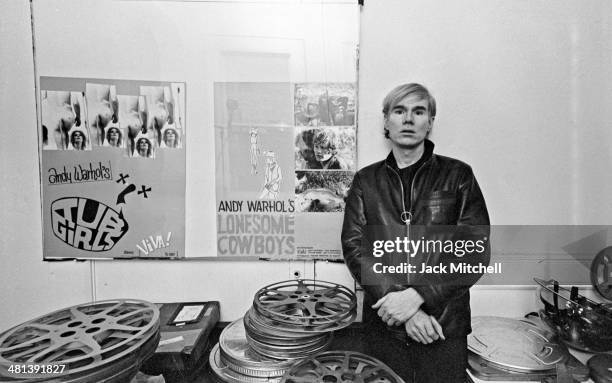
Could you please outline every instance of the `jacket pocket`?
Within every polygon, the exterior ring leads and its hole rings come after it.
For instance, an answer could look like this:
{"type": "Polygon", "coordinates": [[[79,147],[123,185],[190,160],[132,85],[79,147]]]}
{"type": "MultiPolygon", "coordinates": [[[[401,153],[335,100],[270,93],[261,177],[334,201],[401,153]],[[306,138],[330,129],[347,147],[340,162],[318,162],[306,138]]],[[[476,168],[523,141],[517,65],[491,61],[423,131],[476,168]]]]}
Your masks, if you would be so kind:
{"type": "Polygon", "coordinates": [[[457,218],[457,193],[450,191],[434,191],[429,195],[429,199],[426,200],[424,204],[425,210],[425,224],[446,225],[452,225],[456,224],[457,218]]]}

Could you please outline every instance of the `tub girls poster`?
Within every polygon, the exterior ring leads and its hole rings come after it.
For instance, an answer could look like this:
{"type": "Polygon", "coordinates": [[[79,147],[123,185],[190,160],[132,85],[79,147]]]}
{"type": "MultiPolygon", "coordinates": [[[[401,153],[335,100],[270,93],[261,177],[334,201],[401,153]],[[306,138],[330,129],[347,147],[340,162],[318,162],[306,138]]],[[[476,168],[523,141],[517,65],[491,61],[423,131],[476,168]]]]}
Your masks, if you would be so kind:
{"type": "Polygon", "coordinates": [[[44,259],[149,258],[181,258],[185,256],[185,152],[187,132],[185,113],[186,86],[184,82],[158,82],[127,80],[40,77],[40,119],[38,127],[41,173],[44,259]]]}

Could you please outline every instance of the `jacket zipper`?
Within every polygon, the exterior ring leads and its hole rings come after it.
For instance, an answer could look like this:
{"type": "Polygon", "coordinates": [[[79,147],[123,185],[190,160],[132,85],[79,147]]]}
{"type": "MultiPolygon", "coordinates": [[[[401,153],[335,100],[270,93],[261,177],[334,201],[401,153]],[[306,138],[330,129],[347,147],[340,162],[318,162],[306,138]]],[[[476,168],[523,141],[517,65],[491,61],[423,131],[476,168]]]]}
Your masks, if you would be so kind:
{"type": "MultiPolygon", "coordinates": [[[[410,205],[408,211],[406,210],[404,189],[402,180],[400,175],[397,171],[387,164],[385,165],[397,175],[401,189],[402,205],[403,210],[400,216],[400,220],[406,225],[406,237],[410,243],[410,228],[412,217],[412,207],[414,186],[417,176],[421,170],[431,159],[429,159],[418,168],[415,173],[411,182],[410,192],[409,196],[410,200],[410,205]]],[[[410,264],[410,255],[408,252],[406,256],[406,262],[409,270],[410,264]]],[[[406,273],[406,278],[409,283],[410,280],[410,273],[406,273]]]]}
{"type": "Polygon", "coordinates": [[[402,204],[403,210],[400,216],[400,220],[408,226],[407,231],[409,237],[409,227],[411,223],[412,215],[412,202],[414,191],[414,187],[415,181],[422,168],[427,164],[428,160],[420,167],[416,171],[411,183],[410,194],[409,193],[410,201],[410,205],[408,210],[406,210],[404,189],[401,177],[397,171],[387,164],[385,165],[396,174],[398,178],[401,190],[402,204]]]}

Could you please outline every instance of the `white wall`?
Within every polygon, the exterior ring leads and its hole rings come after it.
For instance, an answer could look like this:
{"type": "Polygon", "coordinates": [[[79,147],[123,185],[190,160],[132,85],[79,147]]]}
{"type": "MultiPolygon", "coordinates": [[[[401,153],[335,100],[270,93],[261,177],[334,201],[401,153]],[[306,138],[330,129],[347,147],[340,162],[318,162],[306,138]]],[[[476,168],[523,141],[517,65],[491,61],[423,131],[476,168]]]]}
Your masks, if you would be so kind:
{"type": "Polygon", "coordinates": [[[379,138],[381,128],[381,102],[386,92],[399,83],[417,81],[427,85],[437,98],[438,111],[433,138],[440,153],[461,158],[472,165],[485,195],[494,225],[517,225],[610,224],[612,216],[611,192],[612,142],[612,37],[612,3],[604,0],[585,2],[573,0],[554,1],[542,0],[465,0],[452,2],[411,0],[390,0],[382,2],[367,1],[362,14],[359,140],[377,145],[359,145],[361,165],[379,159],[383,144],[379,138]]]}
{"type": "Polygon", "coordinates": [[[91,300],[90,271],[89,263],[45,263],[41,261],[42,248],[39,171],[36,150],[36,112],[34,100],[34,82],[29,5],[27,1],[4,1],[0,6],[0,114],[6,118],[2,128],[3,135],[11,138],[0,140],[0,217],[2,232],[0,239],[0,279],[2,286],[0,293],[0,330],[53,310],[91,300]]]}
{"type": "MultiPolygon", "coordinates": [[[[606,0],[584,2],[577,0],[518,1],[486,0],[440,1],[368,0],[362,9],[358,149],[360,167],[386,156],[387,147],[381,133],[380,102],[387,91],[401,82],[416,81],[426,84],[438,99],[439,111],[433,137],[439,152],[470,162],[483,189],[494,224],[608,224],[612,215],[610,171],[612,167],[612,52],[612,4],[606,0]]],[[[290,275],[295,267],[305,275],[351,283],[344,265],[317,262],[316,269],[311,262],[282,263],[195,261],[172,263],[155,261],[135,262],[42,263],[39,185],[35,127],[34,83],[28,1],[6,0],[0,6],[0,111],[8,120],[3,130],[12,137],[0,143],[1,172],[0,201],[3,234],[0,238],[0,255],[4,261],[0,271],[3,288],[0,293],[0,329],[57,308],[89,300],[125,296],[154,300],[219,299],[222,303],[222,320],[233,320],[247,308],[254,288],[290,275]]],[[[476,288],[473,295],[474,314],[520,315],[537,307],[532,288],[476,288]],[[505,302],[502,313],[492,300],[505,302]]],[[[65,73],[38,73],[44,75],[79,76],[67,68],[65,73]]],[[[191,172],[196,189],[206,181],[191,172]]],[[[191,89],[198,88],[197,73],[183,74],[195,78],[191,89]]],[[[214,237],[214,226],[210,226],[210,238],[214,237]]]]}

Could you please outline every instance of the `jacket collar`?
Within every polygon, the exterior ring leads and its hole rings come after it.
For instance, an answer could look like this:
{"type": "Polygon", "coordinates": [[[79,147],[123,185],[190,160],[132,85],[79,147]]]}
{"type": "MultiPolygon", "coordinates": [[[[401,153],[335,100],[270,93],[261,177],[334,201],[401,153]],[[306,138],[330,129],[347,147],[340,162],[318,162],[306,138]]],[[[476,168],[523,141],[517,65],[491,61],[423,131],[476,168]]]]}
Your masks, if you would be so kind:
{"type": "MultiPolygon", "coordinates": [[[[434,155],[433,153],[435,145],[431,140],[425,139],[424,144],[424,152],[423,157],[426,161],[430,159],[434,155]]],[[[385,160],[386,165],[391,167],[391,168],[395,170],[399,170],[397,163],[392,151],[391,151],[385,160]]]]}

